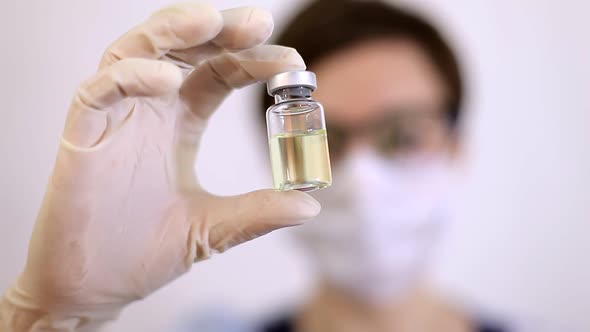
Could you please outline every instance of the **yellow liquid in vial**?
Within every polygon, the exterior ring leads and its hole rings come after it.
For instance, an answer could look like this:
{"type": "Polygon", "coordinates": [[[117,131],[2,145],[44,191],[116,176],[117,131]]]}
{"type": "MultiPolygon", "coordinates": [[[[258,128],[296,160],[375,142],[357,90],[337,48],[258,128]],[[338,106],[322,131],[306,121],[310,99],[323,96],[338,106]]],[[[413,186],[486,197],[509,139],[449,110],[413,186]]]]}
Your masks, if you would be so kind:
{"type": "Polygon", "coordinates": [[[324,188],[330,185],[332,181],[326,130],[322,129],[313,131],[282,134],[277,135],[271,138],[270,143],[270,154],[272,169],[274,188],[281,190],[285,190],[294,189],[304,191],[311,191],[324,188]]]}

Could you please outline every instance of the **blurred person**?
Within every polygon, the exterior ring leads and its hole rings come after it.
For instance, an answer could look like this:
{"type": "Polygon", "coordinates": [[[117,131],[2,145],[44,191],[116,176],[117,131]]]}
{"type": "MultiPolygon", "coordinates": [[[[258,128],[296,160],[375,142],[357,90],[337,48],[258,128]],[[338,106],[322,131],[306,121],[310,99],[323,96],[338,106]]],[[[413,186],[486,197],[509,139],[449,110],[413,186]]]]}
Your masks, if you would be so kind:
{"type": "MultiPolygon", "coordinates": [[[[322,213],[313,220],[292,230],[292,234],[307,253],[318,278],[311,295],[299,309],[250,328],[224,314],[216,321],[209,317],[182,331],[331,332],[443,331],[447,332],[512,331],[517,328],[475,307],[463,307],[441,296],[428,284],[427,273],[431,257],[450,217],[457,164],[461,155],[460,120],[463,114],[464,85],[458,59],[447,41],[432,23],[409,10],[379,1],[319,0],[311,3],[294,16],[274,42],[297,49],[318,79],[318,88],[312,97],[324,104],[333,177],[333,186],[310,194],[322,204],[322,213]]],[[[273,100],[264,90],[261,94],[262,110],[274,104],[273,100]]],[[[260,112],[260,123],[264,124],[264,113],[260,112]]]]}
{"type": "MultiPolygon", "coordinates": [[[[314,95],[325,107],[334,184],[329,188],[311,194],[322,204],[322,212],[314,221],[293,230],[299,242],[307,251],[320,279],[314,293],[304,306],[290,315],[268,323],[262,330],[275,332],[284,331],[510,331],[503,322],[489,320],[473,308],[460,308],[440,297],[429,288],[425,277],[430,257],[449,217],[454,176],[453,170],[460,151],[459,121],[462,114],[463,84],[458,61],[450,45],[429,21],[407,10],[380,2],[318,0],[295,16],[276,40],[278,44],[296,48],[318,78],[318,88],[314,95]]],[[[263,100],[266,107],[273,102],[265,95],[263,100]]]]}

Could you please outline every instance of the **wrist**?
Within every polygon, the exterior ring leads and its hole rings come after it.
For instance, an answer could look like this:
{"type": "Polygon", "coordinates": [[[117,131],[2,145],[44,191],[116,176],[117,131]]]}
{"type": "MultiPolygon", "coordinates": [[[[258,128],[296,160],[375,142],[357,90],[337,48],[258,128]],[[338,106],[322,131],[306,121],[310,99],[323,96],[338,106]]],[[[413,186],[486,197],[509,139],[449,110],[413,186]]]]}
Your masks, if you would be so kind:
{"type": "Polygon", "coordinates": [[[96,331],[106,322],[115,319],[121,311],[117,309],[107,308],[101,310],[73,310],[69,312],[59,309],[41,306],[33,297],[21,288],[20,289],[18,281],[14,286],[7,290],[0,300],[0,331],[4,332],[55,331],[65,332],[84,331],[96,331]]]}
{"type": "Polygon", "coordinates": [[[33,331],[35,326],[47,319],[47,315],[25,294],[18,289],[15,285],[4,293],[0,301],[0,326],[2,331],[15,332],[33,331]]]}

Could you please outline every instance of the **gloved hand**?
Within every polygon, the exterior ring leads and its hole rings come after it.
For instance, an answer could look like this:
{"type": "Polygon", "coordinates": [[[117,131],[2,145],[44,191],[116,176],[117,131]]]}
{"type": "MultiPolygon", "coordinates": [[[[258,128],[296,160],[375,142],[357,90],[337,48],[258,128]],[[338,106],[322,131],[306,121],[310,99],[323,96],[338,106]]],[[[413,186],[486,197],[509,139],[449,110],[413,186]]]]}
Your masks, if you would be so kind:
{"type": "Polygon", "coordinates": [[[295,50],[277,46],[256,46],[268,38],[274,26],[269,12],[254,8],[240,8],[220,12],[203,4],[184,4],[161,10],[113,43],[104,55],[98,73],[81,85],[73,101],[67,120],[56,163],[32,237],[26,267],[12,288],[7,291],[0,305],[0,331],[57,331],[94,330],[104,321],[115,318],[124,306],[145,296],[189,270],[192,263],[279,228],[298,224],[320,212],[319,204],[309,196],[298,191],[282,192],[263,190],[233,197],[218,197],[204,191],[199,185],[194,170],[195,155],[208,118],[232,89],[263,80],[282,71],[304,69],[304,62],[295,50]]]}

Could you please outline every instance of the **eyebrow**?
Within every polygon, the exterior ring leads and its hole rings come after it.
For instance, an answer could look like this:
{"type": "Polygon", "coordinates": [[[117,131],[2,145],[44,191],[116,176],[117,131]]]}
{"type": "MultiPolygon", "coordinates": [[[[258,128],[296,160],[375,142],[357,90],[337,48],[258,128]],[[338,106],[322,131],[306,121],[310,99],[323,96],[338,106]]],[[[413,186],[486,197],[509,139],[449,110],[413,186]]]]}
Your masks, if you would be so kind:
{"type": "MultiPolygon", "coordinates": [[[[419,108],[410,111],[410,107],[405,107],[405,110],[400,107],[395,113],[390,111],[396,107],[391,107],[380,113],[385,114],[377,118],[357,123],[350,125],[328,124],[328,127],[334,127],[341,130],[357,132],[361,132],[381,127],[386,127],[393,122],[399,122],[399,119],[425,118],[438,117],[444,117],[444,110],[415,110],[419,108]]],[[[331,116],[327,115],[328,122],[331,116]]]]}

